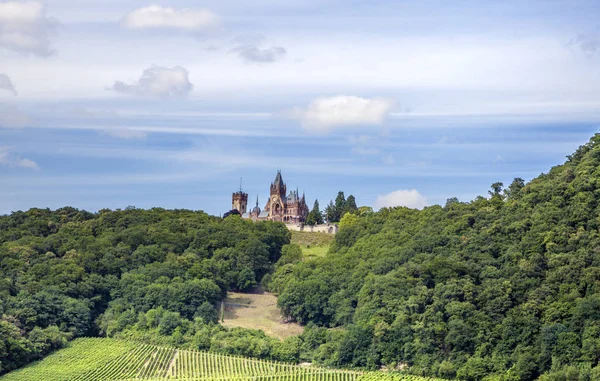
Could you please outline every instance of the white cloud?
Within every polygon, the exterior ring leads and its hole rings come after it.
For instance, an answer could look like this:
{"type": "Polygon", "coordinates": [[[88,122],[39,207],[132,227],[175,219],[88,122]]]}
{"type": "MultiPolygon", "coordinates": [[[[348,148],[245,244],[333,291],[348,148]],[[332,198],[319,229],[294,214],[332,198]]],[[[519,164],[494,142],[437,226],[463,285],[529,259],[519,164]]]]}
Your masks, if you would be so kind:
{"type": "Polygon", "coordinates": [[[32,121],[30,117],[26,114],[22,112],[16,107],[4,107],[0,106],[0,128],[20,128],[28,126],[32,121]]]}
{"type": "Polygon", "coordinates": [[[393,101],[387,99],[377,98],[370,99],[353,96],[336,96],[332,97],[323,97],[313,100],[306,109],[298,108],[294,109],[291,114],[292,117],[301,121],[305,128],[309,130],[324,132],[336,128],[346,126],[369,125],[377,125],[382,123],[386,118],[394,105],[393,101]]]}
{"type": "Polygon", "coordinates": [[[14,95],[16,96],[18,94],[12,81],[6,74],[0,73],[0,90],[5,90],[10,92],[14,95]]]}
{"type": "Polygon", "coordinates": [[[352,152],[357,154],[360,155],[376,155],[380,153],[380,151],[378,148],[370,147],[358,146],[352,148],[352,152]]]}
{"type": "Polygon", "coordinates": [[[600,52],[600,34],[580,34],[570,43],[579,47],[582,52],[590,56],[596,55],[595,54],[600,52]]]}
{"type": "Polygon", "coordinates": [[[39,166],[33,161],[27,158],[23,158],[13,153],[11,153],[7,147],[0,147],[0,165],[11,168],[24,168],[28,169],[39,170],[39,166]]]}
{"type": "Polygon", "coordinates": [[[211,28],[219,25],[219,16],[207,9],[187,9],[177,10],[172,8],[162,7],[155,5],[137,9],[126,15],[123,21],[123,25],[132,29],[144,29],[161,28],[178,29],[190,31],[197,31],[211,28]]]}
{"type": "Polygon", "coordinates": [[[394,157],[391,155],[385,155],[383,158],[383,163],[386,165],[394,165],[395,161],[394,157]]]}
{"type": "Polygon", "coordinates": [[[101,130],[101,133],[113,137],[124,139],[145,139],[148,134],[143,131],[135,130],[125,127],[112,127],[101,130]]]}
{"type": "Polygon", "coordinates": [[[153,65],[153,66],[145,70],[139,80],[131,84],[127,84],[117,80],[112,87],[112,90],[120,93],[138,96],[154,96],[163,98],[178,97],[185,97],[192,91],[193,85],[189,79],[189,73],[185,68],[178,66],[170,68],[153,65]]]}
{"type": "Polygon", "coordinates": [[[40,1],[10,1],[6,2],[0,2],[0,46],[20,53],[27,54],[29,53],[45,57],[52,54],[52,50],[50,47],[49,35],[56,26],[57,22],[47,17],[44,3],[40,1]]]}
{"type": "Polygon", "coordinates": [[[367,135],[361,135],[357,136],[350,136],[348,137],[348,141],[350,144],[363,145],[368,143],[374,140],[375,139],[371,136],[367,135]]]}
{"type": "Polygon", "coordinates": [[[76,107],[71,107],[66,111],[65,115],[69,117],[80,119],[110,118],[114,118],[120,116],[115,110],[109,109],[92,110],[84,107],[78,106],[74,106],[76,107]]]}
{"type": "Polygon", "coordinates": [[[251,43],[247,43],[239,46],[234,50],[238,52],[240,58],[242,58],[245,62],[268,63],[274,62],[279,60],[283,58],[287,53],[286,49],[280,46],[273,46],[269,48],[263,49],[259,48],[257,44],[251,43]]]}
{"type": "Polygon", "coordinates": [[[424,207],[428,205],[427,199],[416,190],[412,189],[413,190],[397,190],[388,194],[378,196],[374,204],[374,208],[377,210],[384,207],[389,207],[404,206],[410,208],[422,209],[424,207]]]}

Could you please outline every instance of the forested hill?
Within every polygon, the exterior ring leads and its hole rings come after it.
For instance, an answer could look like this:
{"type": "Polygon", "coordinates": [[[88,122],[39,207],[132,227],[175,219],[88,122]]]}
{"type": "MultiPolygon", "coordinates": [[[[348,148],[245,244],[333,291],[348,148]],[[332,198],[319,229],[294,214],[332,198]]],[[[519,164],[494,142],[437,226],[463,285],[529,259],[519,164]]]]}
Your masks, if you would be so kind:
{"type": "Polygon", "coordinates": [[[282,267],[274,275],[270,287],[279,293],[279,303],[285,312],[299,321],[328,327],[345,326],[341,333],[327,335],[319,328],[312,328],[313,335],[322,334],[316,357],[326,363],[374,367],[399,364],[411,366],[411,372],[470,380],[492,379],[497,380],[532,380],[542,375],[545,380],[600,380],[600,271],[600,136],[596,135],[560,165],[526,184],[518,178],[504,190],[499,183],[493,185],[490,195],[465,203],[450,198],[445,206],[432,206],[420,211],[403,208],[387,209],[347,220],[336,236],[333,251],[325,258],[282,267]]]}
{"type": "Polygon", "coordinates": [[[299,248],[289,244],[290,233],[282,223],[245,221],[236,216],[220,219],[201,212],[134,209],[90,213],[67,207],[56,211],[36,209],[0,217],[0,374],[38,358],[77,336],[111,336],[181,347],[296,362],[309,361],[324,365],[375,368],[385,366],[419,374],[466,380],[600,380],[600,204],[600,135],[596,135],[559,166],[526,184],[518,178],[504,189],[500,183],[493,184],[490,194],[467,203],[450,198],[445,206],[432,206],[420,211],[397,207],[374,213],[364,208],[344,216],[328,256],[302,262],[299,248]],[[281,342],[256,331],[224,328],[217,324],[216,306],[228,290],[245,290],[261,281],[277,294],[282,312],[307,326],[303,334],[281,342]]]}
{"type": "MultiPolygon", "coordinates": [[[[257,284],[272,268],[281,255],[282,247],[289,243],[290,233],[283,224],[267,222],[254,223],[235,217],[222,219],[199,212],[179,210],[169,211],[161,209],[143,210],[132,208],[114,211],[102,210],[95,214],[69,208],[54,211],[35,209],[0,217],[0,374],[16,368],[64,345],[67,340],[79,336],[112,335],[134,325],[141,332],[151,332],[179,344],[184,340],[183,335],[194,335],[196,327],[214,327],[217,318],[216,306],[228,290],[245,290],[257,284]]],[[[205,347],[195,342],[196,349],[205,347]]]]}

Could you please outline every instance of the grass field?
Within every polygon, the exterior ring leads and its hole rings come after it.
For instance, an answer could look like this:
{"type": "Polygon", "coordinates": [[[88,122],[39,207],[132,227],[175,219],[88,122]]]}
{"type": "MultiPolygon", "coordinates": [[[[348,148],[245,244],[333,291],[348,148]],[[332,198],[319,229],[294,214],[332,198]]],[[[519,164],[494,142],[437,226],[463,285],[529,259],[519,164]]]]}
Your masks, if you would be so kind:
{"type": "Polygon", "coordinates": [[[292,237],[291,242],[297,244],[302,248],[304,259],[308,260],[325,256],[328,252],[331,244],[334,238],[334,236],[330,234],[314,232],[304,232],[292,231],[292,237]]]}
{"type": "Polygon", "coordinates": [[[267,335],[281,339],[301,334],[304,328],[296,323],[284,323],[277,305],[277,299],[273,294],[257,289],[256,293],[240,293],[230,292],[225,300],[225,318],[222,324],[228,327],[238,327],[264,330],[267,335]]]}
{"type": "Polygon", "coordinates": [[[413,381],[426,381],[431,379],[399,374],[329,369],[312,366],[308,367],[290,364],[196,351],[160,347],[111,339],[100,339],[82,338],[71,342],[68,348],[56,352],[42,360],[21,369],[0,377],[0,381],[135,381],[139,380],[154,381],[223,381],[227,380],[244,381],[413,381]]]}

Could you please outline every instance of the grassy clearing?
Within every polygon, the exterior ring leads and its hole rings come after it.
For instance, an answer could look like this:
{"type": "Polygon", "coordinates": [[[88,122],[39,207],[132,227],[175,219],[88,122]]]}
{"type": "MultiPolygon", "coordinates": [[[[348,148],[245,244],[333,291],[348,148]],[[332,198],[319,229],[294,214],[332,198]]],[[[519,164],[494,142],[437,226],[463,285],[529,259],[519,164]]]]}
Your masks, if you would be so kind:
{"type": "Polygon", "coordinates": [[[292,238],[291,242],[299,245],[302,249],[305,260],[308,260],[323,257],[328,253],[330,246],[334,238],[334,236],[330,234],[315,232],[304,232],[292,231],[292,238]]]}
{"type": "Polygon", "coordinates": [[[329,250],[329,245],[325,246],[302,247],[303,256],[305,260],[308,260],[322,257],[326,256],[329,250]]]}
{"type": "Polygon", "coordinates": [[[263,330],[268,335],[282,340],[288,337],[298,335],[303,332],[303,327],[296,323],[285,323],[277,306],[277,298],[272,294],[258,289],[256,293],[242,293],[230,292],[225,300],[225,311],[223,325],[229,327],[238,327],[263,330]]]}

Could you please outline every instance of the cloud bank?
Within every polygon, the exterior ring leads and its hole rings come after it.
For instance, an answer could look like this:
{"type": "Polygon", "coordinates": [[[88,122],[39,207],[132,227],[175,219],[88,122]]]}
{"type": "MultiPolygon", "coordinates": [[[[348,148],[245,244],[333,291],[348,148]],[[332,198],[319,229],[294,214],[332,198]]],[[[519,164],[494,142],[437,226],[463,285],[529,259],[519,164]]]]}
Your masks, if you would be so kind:
{"type": "Polygon", "coordinates": [[[384,207],[389,207],[404,206],[410,208],[421,209],[429,204],[428,203],[427,199],[416,190],[412,189],[413,190],[399,190],[383,195],[378,196],[374,204],[374,208],[377,210],[384,207]]]}
{"type": "Polygon", "coordinates": [[[326,97],[321,97],[314,100],[310,103],[306,109],[297,108],[292,111],[292,117],[300,121],[306,129],[310,130],[323,132],[336,128],[348,126],[371,125],[378,125],[383,123],[394,106],[394,102],[388,99],[376,98],[371,99],[354,96],[345,96],[326,97]]]}
{"type": "Polygon", "coordinates": [[[11,153],[7,147],[0,147],[0,165],[11,168],[22,168],[35,170],[39,170],[38,164],[31,160],[26,158],[23,158],[13,153],[11,153]]]}
{"type": "Polygon", "coordinates": [[[52,50],[50,46],[49,35],[56,26],[57,22],[47,17],[45,7],[43,3],[38,1],[10,1],[6,2],[0,2],[0,47],[15,51],[24,54],[32,54],[43,57],[46,57],[52,54],[52,50]]]}
{"type": "Polygon", "coordinates": [[[129,84],[116,80],[111,89],[119,93],[137,96],[143,96],[167,98],[182,98],[187,96],[193,89],[193,85],[189,79],[189,73],[185,68],[178,66],[171,68],[161,67],[154,65],[144,71],[139,80],[133,83],[129,84]]]}
{"type": "Polygon", "coordinates": [[[18,95],[18,94],[14,85],[11,79],[6,74],[0,73],[0,90],[5,90],[11,92],[14,96],[18,95]]]}
{"type": "Polygon", "coordinates": [[[591,56],[596,54],[600,52],[600,34],[579,34],[571,43],[578,46],[581,51],[586,54],[591,56]]]}
{"type": "Polygon", "coordinates": [[[143,131],[134,130],[130,128],[124,127],[109,127],[111,128],[106,128],[101,131],[102,134],[113,137],[123,139],[129,140],[134,139],[145,139],[148,134],[143,131]]]}
{"type": "Polygon", "coordinates": [[[0,106],[0,128],[20,128],[28,126],[32,121],[30,117],[26,114],[20,111],[17,107],[0,106]]]}
{"type": "Polygon", "coordinates": [[[123,20],[123,25],[128,28],[133,29],[154,29],[158,28],[165,29],[177,29],[191,31],[198,31],[215,27],[220,23],[219,16],[207,9],[187,9],[177,10],[173,8],[163,7],[153,5],[151,6],[137,9],[127,14],[123,20]]]}
{"type": "Polygon", "coordinates": [[[287,53],[286,49],[280,46],[273,46],[269,48],[265,49],[258,48],[258,44],[248,43],[241,45],[234,50],[238,52],[240,58],[246,62],[265,63],[270,63],[275,62],[285,57],[287,53]]]}

